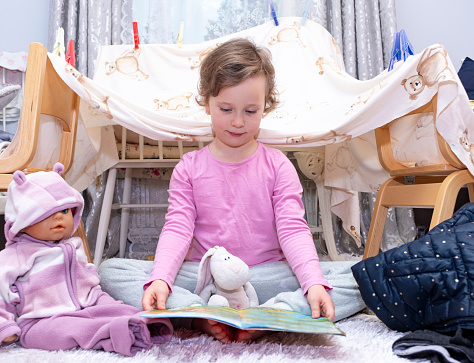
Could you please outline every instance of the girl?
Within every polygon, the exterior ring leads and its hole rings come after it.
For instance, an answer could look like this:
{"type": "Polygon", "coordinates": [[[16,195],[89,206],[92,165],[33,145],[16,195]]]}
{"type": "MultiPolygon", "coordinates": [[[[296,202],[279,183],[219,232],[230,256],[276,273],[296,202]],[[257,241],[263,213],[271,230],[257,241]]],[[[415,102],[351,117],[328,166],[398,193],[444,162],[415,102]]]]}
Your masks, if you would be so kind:
{"type": "MultiPolygon", "coordinates": [[[[225,247],[230,253],[240,258],[251,267],[251,283],[255,288],[261,304],[281,293],[296,291],[284,303],[294,310],[308,309],[313,318],[324,316],[333,321],[335,317],[334,304],[327,290],[332,288],[323,275],[311,233],[304,218],[304,208],[301,197],[302,189],[294,166],[281,151],[267,147],[256,140],[262,117],[276,107],[275,73],[269,52],[246,39],[234,39],[224,43],[211,52],[201,64],[198,102],[210,116],[215,137],[211,143],[201,150],[185,154],[173,171],[169,191],[169,206],[165,224],[160,236],[151,273],[146,282],[142,302],[143,310],[173,308],[185,299],[176,298],[184,295],[181,286],[193,292],[197,279],[197,265],[208,249],[217,245],[225,247]]],[[[191,326],[210,334],[222,342],[241,341],[247,342],[262,335],[263,331],[241,331],[211,320],[193,319],[191,326]]],[[[99,270],[103,280],[103,288],[117,298],[136,305],[136,299],[128,300],[117,283],[117,277],[125,275],[124,264],[111,259],[103,263],[99,270]]],[[[137,262],[129,261],[125,271],[138,270],[137,262]]]]}

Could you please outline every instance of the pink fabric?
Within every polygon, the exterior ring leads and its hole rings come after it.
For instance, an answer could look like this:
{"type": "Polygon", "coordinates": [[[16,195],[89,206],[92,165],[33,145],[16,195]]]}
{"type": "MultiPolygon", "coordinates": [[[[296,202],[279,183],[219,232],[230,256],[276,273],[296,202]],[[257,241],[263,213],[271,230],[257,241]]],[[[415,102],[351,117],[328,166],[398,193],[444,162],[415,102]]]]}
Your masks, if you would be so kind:
{"type": "Polygon", "coordinates": [[[48,241],[38,240],[20,230],[39,221],[62,209],[72,208],[75,232],[79,224],[83,207],[83,198],[77,191],[68,185],[60,175],[64,169],[61,163],[56,163],[52,172],[39,172],[26,175],[21,171],[16,171],[9,186],[5,211],[5,233],[7,240],[6,248],[0,251],[0,347],[5,338],[16,334],[24,347],[38,348],[52,350],[79,347],[86,349],[103,349],[107,351],[114,351],[127,355],[133,355],[141,349],[149,349],[153,343],[167,341],[171,338],[172,327],[168,319],[147,319],[139,317],[143,311],[116,301],[101,290],[99,276],[94,265],[87,262],[82,241],[79,237],[69,237],[59,241],[48,241]],[[151,338],[148,323],[153,323],[153,331],[162,335],[151,338]]]}
{"type": "MultiPolygon", "coordinates": [[[[0,52],[0,67],[10,70],[15,71],[25,72],[27,64],[28,56],[28,52],[19,52],[15,53],[5,52],[0,52]]],[[[7,79],[6,83],[10,83],[7,79]]]]}
{"type": "Polygon", "coordinates": [[[28,52],[19,52],[15,53],[5,52],[0,52],[0,76],[4,77],[3,76],[2,67],[5,71],[5,82],[0,81],[0,83],[13,84],[18,85],[22,85],[22,75],[26,70],[28,56],[28,52]]]}
{"type": "Polygon", "coordinates": [[[93,264],[87,263],[80,238],[75,237],[55,243],[36,240],[24,234],[23,239],[7,246],[0,254],[0,343],[6,337],[17,334],[23,347],[52,350],[79,347],[86,349],[103,349],[107,351],[115,351],[125,355],[133,355],[141,349],[149,349],[152,344],[165,342],[171,339],[172,327],[168,319],[146,319],[138,316],[144,312],[115,300],[103,291],[99,285],[100,279],[93,264]],[[155,337],[151,337],[146,324],[154,324],[149,326],[155,337]]]}
{"type": "Polygon", "coordinates": [[[23,347],[50,350],[65,350],[80,347],[84,349],[102,349],[109,352],[117,352],[127,356],[133,356],[141,350],[150,349],[153,344],[161,344],[170,340],[173,329],[168,319],[151,319],[140,317],[143,312],[136,308],[115,300],[105,293],[102,293],[95,306],[91,306],[81,310],[58,314],[42,319],[27,319],[21,324],[22,334],[20,340],[23,347]]]}
{"type": "Polygon", "coordinates": [[[169,207],[165,225],[160,236],[152,273],[145,286],[156,279],[165,280],[171,288],[178,271],[184,260],[199,261],[208,249],[217,245],[222,246],[251,266],[285,259],[289,262],[305,293],[310,286],[318,284],[331,288],[322,273],[311,233],[304,218],[304,208],[301,197],[302,189],[295,168],[282,152],[259,144],[257,151],[249,158],[240,163],[221,162],[212,155],[207,147],[201,150],[185,154],[181,161],[174,170],[170,184],[169,197],[169,207]]]}

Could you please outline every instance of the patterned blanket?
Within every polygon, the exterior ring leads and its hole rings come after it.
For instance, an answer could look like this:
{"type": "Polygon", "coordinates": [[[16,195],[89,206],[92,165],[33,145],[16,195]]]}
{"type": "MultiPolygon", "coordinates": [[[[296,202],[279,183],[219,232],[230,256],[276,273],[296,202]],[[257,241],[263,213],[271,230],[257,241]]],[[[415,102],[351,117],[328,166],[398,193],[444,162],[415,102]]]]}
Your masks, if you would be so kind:
{"type": "MultiPolygon", "coordinates": [[[[325,186],[332,188],[332,210],[344,221],[344,227],[356,237],[359,230],[358,199],[357,191],[375,192],[389,176],[381,167],[377,158],[373,130],[403,116],[429,102],[437,94],[436,114],[425,114],[406,123],[398,131],[397,142],[409,141],[404,145],[416,143],[412,150],[434,150],[436,139],[435,127],[461,161],[474,173],[474,116],[465,91],[443,45],[433,45],[401,62],[397,62],[390,72],[386,70],[374,78],[366,81],[357,80],[345,72],[342,55],[332,36],[321,26],[309,20],[303,26],[300,22],[301,18],[282,18],[278,27],[271,22],[234,34],[197,44],[141,44],[138,50],[132,45],[117,45],[101,47],[97,61],[97,72],[93,80],[85,77],[58,56],[50,54],[50,58],[59,75],[82,98],[81,117],[86,131],[82,136],[92,137],[95,149],[77,150],[75,167],[70,174],[70,180],[79,179],[78,189],[84,189],[97,175],[115,163],[116,145],[105,145],[113,139],[112,124],[118,124],[155,140],[184,140],[209,142],[212,138],[210,118],[195,101],[200,62],[211,50],[230,38],[247,37],[271,50],[276,72],[281,105],[263,119],[258,140],[268,144],[289,149],[326,145],[325,186]]],[[[406,162],[429,164],[431,160],[424,156],[416,156],[410,162],[402,142],[397,153],[406,162]]]]}

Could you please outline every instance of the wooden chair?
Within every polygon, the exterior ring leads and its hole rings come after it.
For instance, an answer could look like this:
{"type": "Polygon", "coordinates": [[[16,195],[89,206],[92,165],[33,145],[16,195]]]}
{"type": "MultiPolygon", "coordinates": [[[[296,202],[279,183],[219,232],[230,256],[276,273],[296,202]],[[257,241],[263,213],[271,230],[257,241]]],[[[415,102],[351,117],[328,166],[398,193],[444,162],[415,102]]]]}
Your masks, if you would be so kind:
{"type": "MultiPolygon", "coordinates": [[[[442,137],[438,133],[437,138],[440,151],[447,163],[432,165],[411,167],[407,167],[396,161],[394,157],[391,143],[390,128],[390,123],[375,130],[378,156],[382,167],[389,172],[391,176],[380,188],[377,195],[364,253],[363,258],[374,256],[379,253],[385,223],[389,206],[397,206],[419,208],[434,208],[429,229],[452,216],[459,191],[467,183],[470,201],[474,201],[474,177],[455,155],[442,137]]],[[[436,96],[428,103],[409,114],[431,112],[436,116],[436,96]]]]}
{"type": "MultiPolygon", "coordinates": [[[[24,94],[21,117],[16,135],[17,143],[15,149],[8,152],[6,157],[0,158],[0,191],[7,191],[8,185],[13,179],[13,171],[22,170],[28,173],[47,169],[41,169],[30,166],[38,148],[41,115],[51,115],[60,123],[62,130],[59,161],[65,166],[64,174],[70,169],[73,160],[78,120],[79,98],[75,92],[67,86],[56,72],[48,57],[47,50],[41,43],[32,43],[29,48],[24,87],[24,94]]],[[[82,222],[76,234],[84,240],[84,248],[90,262],[92,261],[91,255],[84,229],[82,222]]]]}

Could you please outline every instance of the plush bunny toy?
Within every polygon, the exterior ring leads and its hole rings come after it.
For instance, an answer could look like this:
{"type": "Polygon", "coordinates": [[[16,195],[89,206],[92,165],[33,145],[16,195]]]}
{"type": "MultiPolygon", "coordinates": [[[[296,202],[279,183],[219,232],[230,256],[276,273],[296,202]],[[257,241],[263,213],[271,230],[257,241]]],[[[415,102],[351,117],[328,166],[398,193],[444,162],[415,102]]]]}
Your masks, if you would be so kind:
{"type": "Polygon", "coordinates": [[[254,288],[249,281],[249,266],[239,258],[232,255],[223,247],[215,246],[207,251],[200,263],[198,273],[198,278],[195,293],[201,297],[207,305],[227,306],[236,309],[241,309],[258,305],[258,298],[254,288]]]}

